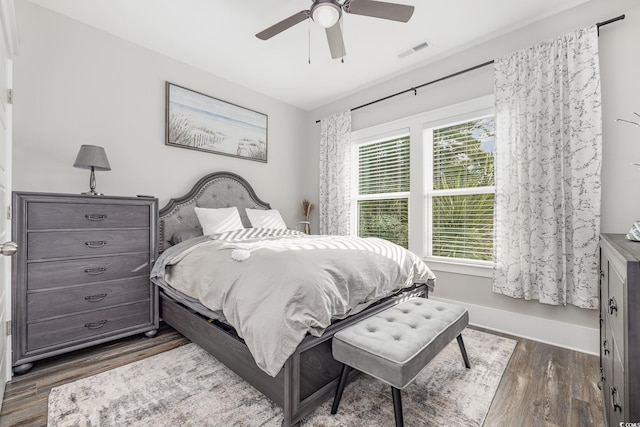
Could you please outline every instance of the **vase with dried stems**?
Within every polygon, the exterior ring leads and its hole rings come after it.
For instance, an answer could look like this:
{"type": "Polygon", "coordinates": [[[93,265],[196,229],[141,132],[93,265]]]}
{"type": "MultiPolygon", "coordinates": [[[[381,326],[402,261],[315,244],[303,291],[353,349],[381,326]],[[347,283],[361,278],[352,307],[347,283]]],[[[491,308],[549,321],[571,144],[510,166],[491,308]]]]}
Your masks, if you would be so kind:
{"type": "Polygon", "coordinates": [[[305,198],[301,200],[302,211],[303,213],[304,221],[300,222],[304,225],[304,231],[306,234],[310,234],[310,224],[309,217],[310,219],[310,214],[313,208],[313,204],[307,199],[305,198]]]}

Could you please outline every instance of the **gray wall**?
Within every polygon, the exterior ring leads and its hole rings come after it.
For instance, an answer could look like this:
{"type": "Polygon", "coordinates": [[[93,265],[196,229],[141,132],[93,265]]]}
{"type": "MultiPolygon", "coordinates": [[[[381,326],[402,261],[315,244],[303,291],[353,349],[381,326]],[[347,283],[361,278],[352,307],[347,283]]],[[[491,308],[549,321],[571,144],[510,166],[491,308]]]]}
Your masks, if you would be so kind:
{"type": "Polygon", "coordinates": [[[96,172],[98,190],[110,195],[127,195],[148,194],[158,196],[161,207],[169,198],[183,194],[202,176],[210,172],[224,170],[238,173],[252,183],[259,197],[280,209],[289,227],[299,220],[299,200],[305,196],[298,177],[303,173],[300,159],[305,157],[300,143],[308,136],[308,113],[78,22],[25,1],[18,1],[16,11],[21,44],[14,66],[14,142],[13,173],[15,190],[76,193],[88,190],[89,171],[71,167],[81,143],[104,146],[112,167],[110,172],[96,172]],[[268,163],[264,163],[178,148],[164,145],[165,119],[165,80],[268,115],[268,163]]]}
{"type": "MultiPolygon", "coordinates": [[[[630,161],[640,162],[640,130],[636,127],[614,122],[615,118],[632,118],[632,111],[640,112],[640,56],[638,50],[640,39],[640,8],[637,1],[593,0],[588,3],[504,36],[479,45],[349,96],[311,112],[312,122],[335,112],[343,111],[484,62],[580,28],[626,13],[627,19],[602,28],[599,41],[602,82],[604,133],[603,137],[602,198],[602,210],[601,231],[606,232],[627,232],[634,220],[640,219],[640,197],[629,191],[640,183],[640,168],[630,166],[630,161]]],[[[352,128],[356,130],[406,117],[493,93],[493,66],[487,67],[420,89],[417,96],[410,93],[352,112],[352,128]]],[[[557,307],[515,299],[491,293],[491,279],[480,277],[436,271],[439,282],[434,296],[491,308],[506,315],[514,313],[591,328],[598,328],[597,311],[579,309],[571,306],[557,307]]],[[[318,197],[317,187],[319,124],[311,128],[309,139],[315,144],[309,155],[305,185],[316,201],[318,197]]],[[[510,325],[504,324],[504,330],[510,331],[510,325]]],[[[317,215],[313,220],[317,225],[317,215]]]]}

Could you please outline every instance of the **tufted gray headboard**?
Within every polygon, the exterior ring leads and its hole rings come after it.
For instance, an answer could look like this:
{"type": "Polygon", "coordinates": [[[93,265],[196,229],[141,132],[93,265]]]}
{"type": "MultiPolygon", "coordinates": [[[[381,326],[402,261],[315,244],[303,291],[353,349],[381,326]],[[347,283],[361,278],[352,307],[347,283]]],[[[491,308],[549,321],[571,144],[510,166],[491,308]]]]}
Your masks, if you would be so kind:
{"type": "Polygon", "coordinates": [[[170,200],[159,212],[159,253],[170,246],[169,241],[175,232],[201,227],[194,211],[193,207],[213,208],[238,207],[241,218],[245,227],[251,227],[244,208],[263,209],[271,209],[270,205],[259,199],[251,186],[245,179],[231,172],[214,172],[200,179],[186,195],[170,200]]]}

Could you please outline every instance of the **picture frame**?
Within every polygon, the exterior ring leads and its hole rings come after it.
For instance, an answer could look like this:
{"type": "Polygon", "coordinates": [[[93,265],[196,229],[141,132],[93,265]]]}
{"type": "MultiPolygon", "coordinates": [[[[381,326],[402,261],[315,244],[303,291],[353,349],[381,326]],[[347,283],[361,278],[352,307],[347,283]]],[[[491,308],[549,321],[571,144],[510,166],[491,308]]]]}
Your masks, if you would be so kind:
{"type": "Polygon", "coordinates": [[[236,105],[190,89],[166,81],[166,109],[165,144],[167,145],[267,163],[268,133],[268,116],[262,113],[236,105]]]}

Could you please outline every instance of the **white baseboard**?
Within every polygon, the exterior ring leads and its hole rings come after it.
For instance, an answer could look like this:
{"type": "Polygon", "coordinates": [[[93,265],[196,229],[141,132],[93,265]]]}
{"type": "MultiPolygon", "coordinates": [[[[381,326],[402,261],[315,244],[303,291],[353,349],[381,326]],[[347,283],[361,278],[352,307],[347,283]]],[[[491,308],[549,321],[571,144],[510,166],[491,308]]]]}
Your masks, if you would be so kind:
{"type": "Polygon", "coordinates": [[[469,311],[470,324],[480,327],[557,346],[589,354],[599,355],[599,330],[595,329],[512,312],[463,302],[429,296],[431,299],[463,306],[469,311]]]}

